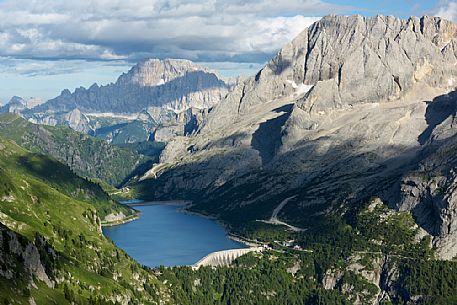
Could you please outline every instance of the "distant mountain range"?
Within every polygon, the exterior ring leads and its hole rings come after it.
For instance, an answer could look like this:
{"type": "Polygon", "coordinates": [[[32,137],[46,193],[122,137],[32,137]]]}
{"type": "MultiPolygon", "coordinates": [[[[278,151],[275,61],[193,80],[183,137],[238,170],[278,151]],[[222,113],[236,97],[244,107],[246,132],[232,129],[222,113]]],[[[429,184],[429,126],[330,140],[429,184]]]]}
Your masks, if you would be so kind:
{"type": "Polygon", "coordinates": [[[9,102],[2,106],[0,106],[0,113],[8,112],[12,113],[16,113],[19,114],[28,109],[34,108],[35,107],[43,103],[44,101],[38,98],[31,98],[27,100],[17,96],[13,96],[9,101],[9,102]]]}
{"type": "Polygon", "coordinates": [[[0,112],[14,112],[35,123],[50,125],[66,125],[77,131],[105,139],[115,144],[132,143],[153,140],[161,142],[166,142],[175,135],[183,135],[190,134],[196,130],[210,109],[216,105],[227,93],[234,83],[223,79],[216,74],[203,67],[186,60],[165,59],[167,60],[150,59],[142,62],[135,66],[128,72],[120,76],[116,82],[105,86],[92,85],[89,89],[81,87],[72,92],[67,89],[63,90],[60,96],[41,104],[34,104],[17,97],[1,108],[0,112]]]}

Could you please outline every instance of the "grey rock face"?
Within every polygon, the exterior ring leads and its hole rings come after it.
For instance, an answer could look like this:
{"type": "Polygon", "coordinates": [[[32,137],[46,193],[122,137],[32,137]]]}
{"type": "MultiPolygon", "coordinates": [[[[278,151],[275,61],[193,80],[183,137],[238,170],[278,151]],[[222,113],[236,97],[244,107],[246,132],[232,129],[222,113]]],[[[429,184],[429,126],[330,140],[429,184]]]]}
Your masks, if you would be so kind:
{"type": "Polygon", "coordinates": [[[41,260],[45,258],[40,257],[47,254],[48,258],[55,259],[55,252],[40,239],[36,239],[35,242],[31,242],[14,232],[5,227],[3,224],[0,224],[0,252],[0,275],[8,279],[12,279],[16,276],[12,270],[19,270],[16,262],[23,262],[24,271],[30,276],[31,281],[34,277],[43,282],[49,287],[54,287],[54,282],[50,279],[50,275],[46,274],[46,269],[41,260]]]}
{"type": "MultiPolygon", "coordinates": [[[[306,55],[304,80],[305,84],[316,84],[309,93],[295,105],[306,113],[298,111],[303,116],[308,116],[313,123],[307,128],[317,128],[319,122],[312,116],[324,114],[332,109],[346,108],[361,103],[372,103],[393,101],[414,91],[414,84],[419,83],[432,87],[450,90],[455,86],[456,78],[455,60],[456,54],[453,49],[456,42],[457,27],[450,22],[437,18],[424,17],[420,19],[415,17],[405,21],[389,17],[380,16],[370,19],[366,19],[359,16],[350,18],[338,17],[328,17],[312,26],[308,32],[308,47],[311,51],[306,55]]],[[[288,126],[293,130],[302,126],[288,126]]]]}
{"type": "MultiPolygon", "coordinates": [[[[437,197],[435,188],[416,181],[410,190],[408,174],[433,152],[456,134],[453,118],[456,109],[447,106],[439,107],[455,88],[457,77],[457,54],[454,50],[457,42],[457,25],[439,18],[424,17],[405,20],[380,16],[372,18],[328,16],[303,31],[299,36],[286,46],[255,76],[238,85],[208,116],[203,126],[195,136],[186,139],[178,138],[172,141],[162,154],[161,162],[144,177],[139,187],[153,198],[181,197],[192,196],[195,200],[195,209],[230,219],[250,220],[268,217],[273,209],[286,198],[295,196],[279,216],[300,227],[311,225],[317,219],[337,208],[362,202],[375,195],[382,195],[383,201],[404,210],[415,210],[431,197],[435,198],[435,204],[427,204],[426,212],[415,213],[418,223],[436,237],[435,246],[448,249],[440,252],[445,259],[455,255],[453,223],[453,189],[448,187],[448,197],[437,197]],[[432,218],[424,216],[431,224],[421,221],[420,213],[429,215],[431,206],[440,216],[432,218]]],[[[454,177],[448,173],[436,183],[451,186],[454,177]]],[[[436,164],[446,161],[437,155],[436,164]]]]}
{"type": "MultiPolygon", "coordinates": [[[[316,128],[316,122],[311,117],[317,114],[323,114],[333,109],[340,109],[362,103],[370,103],[385,102],[397,99],[410,91],[415,83],[420,82],[432,87],[451,88],[457,83],[455,65],[456,55],[454,48],[457,27],[450,22],[437,18],[425,17],[402,20],[391,17],[380,16],[368,19],[360,16],[345,17],[339,16],[327,16],[304,31],[296,38],[282,49],[258,74],[237,87],[234,91],[215,111],[215,115],[208,119],[209,129],[226,123],[222,118],[234,120],[238,114],[246,112],[254,105],[264,103],[296,93],[304,86],[313,86],[309,92],[295,101],[296,107],[304,111],[300,116],[307,116],[306,128],[316,128]]],[[[288,126],[292,129],[297,126],[288,126]]]]}
{"type": "Polygon", "coordinates": [[[77,108],[75,108],[75,109],[71,111],[64,116],[65,121],[68,122],[68,126],[73,129],[79,132],[86,133],[88,133],[91,129],[90,124],[90,120],[77,108]]]}
{"type": "Polygon", "coordinates": [[[455,152],[457,145],[455,135],[440,146],[435,148],[415,169],[405,174],[399,185],[400,191],[400,198],[397,205],[397,209],[412,211],[418,224],[428,232],[433,238],[433,242],[441,257],[447,259],[453,259],[457,254],[457,173],[457,159],[455,152]]]}
{"type": "Polygon", "coordinates": [[[136,113],[153,106],[159,107],[168,106],[177,111],[191,107],[198,107],[205,108],[214,106],[227,91],[227,85],[213,73],[202,67],[185,60],[166,60],[162,61],[154,59],[145,61],[135,66],[127,73],[120,76],[116,83],[105,86],[92,85],[89,89],[78,88],[72,93],[65,89],[61,95],[36,108],[34,112],[66,112],[77,108],[86,113],[95,112],[107,112],[127,114],[136,113]]]}
{"type": "Polygon", "coordinates": [[[34,107],[39,105],[44,102],[40,99],[36,98],[31,98],[27,100],[17,96],[13,96],[8,103],[1,107],[0,108],[0,113],[5,113],[7,112],[19,114],[28,109],[34,108],[34,107]]]}
{"type": "Polygon", "coordinates": [[[16,96],[15,96],[11,98],[11,99],[8,103],[1,107],[0,108],[0,113],[10,112],[12,113],[16,113],[16,114],[20,113],[26,109],[26,101],[20,97],[16,96]]]}
{"type": "MultiPolygon", "coordinates": [[[[146,132],[138,141],[146,141],[155,130],[160,134],[167,134],[172,130],[172,136],[186,134],[186,124],[181,121],[201,120],[194,113],[203,113],[217,104],[227,93],[231,86],[214,73],[203,67],[186,60],[165,59],[167,60],[149,59],[136,65],[127,73],[122,74],[115,83],[104,86],[93,85],[87,89],[80,87],[72,93],[68,90],[62,91],[61,95],[29,111],[23,112],[25,117],[35,123],[53,125],[67,125],[78,131],[102,136],[111,141],[120,130],[119,126],[114,128],[114,132],[96,132],[101,128],[106,128],[111,126],[142,123],[146,132]],[[158,130],[164,126],[164,131],[158,130]]],[[[124,133],[129,132],[129,128],[122,128],[124,133]]]]}

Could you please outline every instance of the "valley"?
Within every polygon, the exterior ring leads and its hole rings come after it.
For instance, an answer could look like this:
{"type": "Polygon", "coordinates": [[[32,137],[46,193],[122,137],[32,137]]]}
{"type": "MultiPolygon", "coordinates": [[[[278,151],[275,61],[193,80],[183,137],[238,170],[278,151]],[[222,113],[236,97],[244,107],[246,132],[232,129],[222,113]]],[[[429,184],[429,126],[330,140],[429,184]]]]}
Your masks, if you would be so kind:
{"type": "Polygon", "coordinates": [[[7,304],[221,304],[387,305],[455,304],[457,300],[457,154],[457,93],[457,25],[439,17],[413,17],[406,19],[380,15],[373,17],[327,15],[305,28],[254,75],[244,78],[227,78],[186,59],[144,59],[107,85],[63,91],[59,96],[43,102],[15,97],[0,109],[0,179],[0,302],[7,304]]]}

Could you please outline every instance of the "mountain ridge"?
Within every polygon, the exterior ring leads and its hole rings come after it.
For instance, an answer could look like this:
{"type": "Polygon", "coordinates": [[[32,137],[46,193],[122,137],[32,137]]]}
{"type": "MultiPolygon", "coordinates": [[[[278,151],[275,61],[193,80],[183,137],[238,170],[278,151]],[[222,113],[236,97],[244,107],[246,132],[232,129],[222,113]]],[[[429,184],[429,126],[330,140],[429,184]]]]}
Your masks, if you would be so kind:
{"type": "Polygon", "coordinates": [[[127,72],[118,77],[117,82],[102,86],[94,84],[88,88],[81,87],[72,92],[65,88],[59,96],[33,108],[16,111],[31,122],[49,125],[67,125],[77,131],[90,134],[118,144],[139,142],[157,138],[157,141],[168,141],[174,134],[183,135],[193,132],[206,115],[208,111],[222,99],[232,86],[232,82],[222,78],[210,70],[188,60],[168,59],[163,60],[155,59],[147,59],[134,66],[127,72]],[[97,132],[102,129],[112,128],[110,132],[97,132]],[[129,136],[116,137],[122,133],[129,136]]]}
{"type": "MultiPolygon", "coordinates": [[[[447,134],[441,133],[444,142],[454,134],[452,121],[446,120],[453,112],[441,116],[431,111],[446,100],[449,105],[455,105],[453,92],[457,75],[456,62],[457,25],[439,18],[426,17],[403,20],[392,17],[328,16],[312,25],[286,46],[257,74],[236,87],[210,114],[197,134],[189,138],[177,138],[167,146],[161,156],[161,164],[151,169],[136,187],[147,198],[167,198],[171,193],[180,198],[189,196],[195,199],[194,210],[219,216],[233,224],[263,219],[284,199],[294,196],[281,212],[280,216],[298,227],[310,226],[339,210],[340,205],[350,210],[373,196],[380,196],[386,205],[396,206],[397,202],[394,195],[386,195],[387,189],[434,151],[424,138],[430,128],[439,134],[438,130],[446,130],[447,134]],[[436,121],[431,128],[430,121],[436,121]]],[[[450,258],[457,253],[451,243],[439,249],[443,258],[450,258]]],[[[447,214],[455,203],[450,203],[441,213],[447,214]]],[[[433,235],[435,244],[445,235],[433,235]]],[[[413,212],[417,220],[421,217],[413,212]]]]}
{"type": "Polygon", "coordinates": [[[147,272],[102,234],[100,217],[119,210],[129,215],[131,210],[114,202],[96,185],[75,175],[68,167],[48,157],[31,153],[0,136],[0,172],[2,179],[0,190],[0,283],[1,301],[6,303],[27,304],[47,304],[51,303],[64,304],[111,304],[118,302],[126,304],[134,300],[152,304],[166,299],[166,291],[153,275],[147,272]],[[134,290],[145,289],[149,290],[141,295],[135,294],[134,290]],[[126,281],[119,282],[114,274],[121,274],[126,281]]]}

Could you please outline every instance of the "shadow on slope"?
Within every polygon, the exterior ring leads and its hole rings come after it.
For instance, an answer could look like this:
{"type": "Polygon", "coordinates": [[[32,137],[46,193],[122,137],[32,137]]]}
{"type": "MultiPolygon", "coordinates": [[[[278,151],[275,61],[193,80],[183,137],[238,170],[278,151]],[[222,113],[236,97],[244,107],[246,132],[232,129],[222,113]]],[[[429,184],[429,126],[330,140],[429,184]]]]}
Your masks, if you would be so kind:
{"type": "Polygon", "coordinates": [[[453,192],[454,176],[453,172],[457,165],[457,156],[455,152],[457,149],[457,134],[447,139],[436,141],[432,145],[428,145],[420,154],[420,161],[411,170],[407,172],[389,189],[382,195],[392,208],[411,210],[418,225],[422,227],[428,233],[433,236],[439,236],[444,231],[451,232],[451,228],[443,228],[443,217],[449,217],[441,215],[445,210],[451,208],[452,201],[449,194],[453,192]]]}
{"type": "Polygon", "coordinates": [[[91,199],[96,200],[109,200],[109,198],[103,190],[97,185],[83,178],[78,177],[69,167],[57,161],[38,154],[30,154],[28,155],[16,157],[17,168],[45,182],[57,190],[71,197],[79,198],[87,201],[91,199]]]}
{"type": "Polygon", "coordinates": [[[35,153],[39,153],[53,157],[61,162],[70,166],[72,170],[81,176],[100,179],[112,185],[118,185],[137,168],[139,164],[145,164],[150,158],[143,156],[129,148],[121,148],[110,144],[105,141],[83,134],[77,132],[67,127],[57,127],[35,124],[31,123],[16,115],[10,114],[0,114],[0,135],[15,142],[26,149],[35,153]]]}
{"type": "Polygon", "coordinates": [[[329,214],[341,209],[345,210],[355,208],[373,196],[378,195],[391,186],[408,170],[416,164],[417,160],[414,153],[406,147],[391,146],[385,148],[399,153],[388,159],[382,159],[373,153],[361,152],[347,149],[351,141],[335,145],[325,153],[318,153],[319,141],[310,141],[306,146],[278,156],[264,168],[259,164],[248,169],[239,164],[240,160],[246,163],[254,163],[254,149],[245,147],[220,155],[197,159],[192,163],[178,165],[160,175],[157,179],[148,179],[137,184],[135,188],[140,198],[151,200],[168,200],[185,199],[194,201],[191,210],[201,213],[216,216],[234,228],[241,228],[248,223],[261,219],[270,219],[273,210],[285,199],[294,196],[278,215],[280,219],[298,227],[307,228],[323,222],[329,214]]]}
{"type": "Polygon", "coordinates": [[[427,103],[427,108],[425,116],[428,127],[424,131],[419,137],[418,140],[421,145],[423,145],[429,140],[431,135],[435,128],[450,116],[455,114],[457,110],[457,91],[453,91],[449,93],[435,98],[434,97],[433,101],[427,103]]]}
{"type": "Polygon", "coordinates": [[[59,192],[72,198],[86,202],[94,206],[97,209],[98,215],[102,220],[107,214],[122,212],[126,215],[134,214],[133,210],[112,200],[99,185],[77,175],[67,166],[55,160],[45,156],[37,154],[18,155],[13,159],[17,170],[34,177],[45,183],[59,192]]]}
{"type": "Polygon", "coordinates": [[[272,160],[282,143],[281,141],[282,129],[283,126],[290,116],[293,108],[293,104],[289,104],[273,110],[275,112],[284,114],[260,124],[258,129],[255,132],[252,137],[251,146],[255,149],[259,151],[260,156],[262,160],[262,164],[265,164],[272,160]]]}

